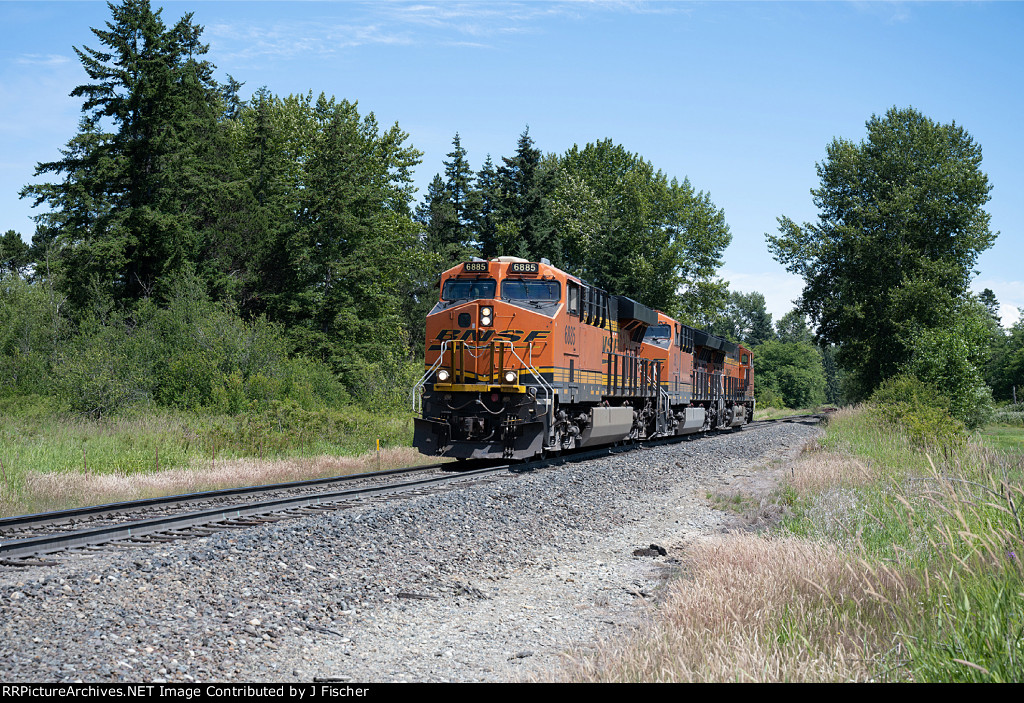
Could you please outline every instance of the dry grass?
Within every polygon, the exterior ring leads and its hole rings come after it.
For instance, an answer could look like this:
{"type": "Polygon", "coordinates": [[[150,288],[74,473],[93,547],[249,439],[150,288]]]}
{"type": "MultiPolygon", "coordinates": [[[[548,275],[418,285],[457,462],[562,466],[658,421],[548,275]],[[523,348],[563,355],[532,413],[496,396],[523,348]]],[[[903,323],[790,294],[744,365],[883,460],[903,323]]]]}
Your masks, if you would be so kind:
{"type": "Polygon", "coordinates": [[[767,538],[746,534],[734,534],[711,539],[691,548],[688,577],[672,583],[656,616],[632,641],[620,647],[609,646],[594,657],[577,659],[564,676],[573,681],[719,682],[724,681],[869,681],[878,664],[867,661],[865,652],[886,651],[892,638],[884,614],[890,602],[906,590],[896,574],[844,558],[836,548],[797,538],[767,538]]]}
{"type": "MultiPolygon", "coordinates": [[[[559,677],[575,681],[862,681],[866,680],[1020,682],[1024,652],[1024,572],[1019,555],[1024,553],[1024,491],[1019,454],[1000,455],[971,444],[932,457],[899,432],[886,431],[867,411],[836,413],[822,442],[783,470],[785,484],[769,496],[786,516],[781,536],[737,534],[716,537],[690,547],[685,574],[666,589],[662,605],[630,641],[610,643],[593,656],[577,656],[559,677]]],[[[744,492],[735,503],[756,498],[744,492]]]]}
{"type": "Polygon", "coordinates": [[[790,467],[786,482],[798,493],[818,492],[838,488],[846,488],[864,485],[879,478],[869,462],[847,455],[824,451],[816,444],[810,446],[790,467]]]}
{"type": "MultiPolygon", "coordinates": [[[[90,474],[79,472],[62,472],[30,473],[25,476],[26,494],[31,496],[30,510],[37,511],[92,505],[225,488],[251,486],[373,471],[378,469],[377,452],[354,457],[326,456],[277,460],[235,459],[204,462],[186,469],[171,469],[148,473],[122,473],[90,474]]],[[[411,447],[381,449],[378,468],[387,469],[434,462],[411,447]]],[[[24,513],[24,504],[4,504],[6,496],[0,495],[0,514],[13,514],[17,507],[24,513]]]]}

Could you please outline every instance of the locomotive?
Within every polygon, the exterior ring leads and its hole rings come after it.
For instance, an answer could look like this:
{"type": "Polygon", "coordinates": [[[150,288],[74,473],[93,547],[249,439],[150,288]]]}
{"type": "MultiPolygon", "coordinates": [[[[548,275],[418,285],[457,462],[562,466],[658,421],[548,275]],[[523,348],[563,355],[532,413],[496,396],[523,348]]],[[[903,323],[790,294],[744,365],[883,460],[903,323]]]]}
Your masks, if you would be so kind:
{"type": "Polygon", "coordinates": [[[414,444],[423,454],[453,457],[523,459],[578,448],[738,427],[751,421],[754,408],[752,355],[749,349],[681,323],[626,296],[613,295],[551,265],[545,258],[535,263],[514,256],[461,263],[441,274],[439,301],[426,317],[426,371],[414,390],[414,444]]]}

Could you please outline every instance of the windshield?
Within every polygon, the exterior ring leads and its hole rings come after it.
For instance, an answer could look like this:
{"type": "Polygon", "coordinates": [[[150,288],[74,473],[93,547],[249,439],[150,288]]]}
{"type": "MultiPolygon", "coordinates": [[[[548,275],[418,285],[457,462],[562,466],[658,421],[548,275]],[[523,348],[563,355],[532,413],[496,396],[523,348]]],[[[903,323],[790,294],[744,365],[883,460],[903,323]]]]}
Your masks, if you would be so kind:
{"type": "Polygon", "coordinates": [[[670,326],[666,324],[650,326],[646,331],[644,339],[644,343],[651,344],[663,348],[668,348],[671,340],[671,333],[670,326]]]}
{"type": "Polygon", "coordinates": [[[521,280],[507,279],[502,282],[502,298],[510,300],[522,300],[542,302],[556,302],[560,300],[560,286],[557,281],[539,280],[521,280]]]}
{"type": "Polygon", "coordinates": [[[459,279],[450,279],[445,282],[441,298],[448,301],[463,300],[489,299],[494,298],[496,287],[496,281],[492,279],[467,280],[459,279]]]}

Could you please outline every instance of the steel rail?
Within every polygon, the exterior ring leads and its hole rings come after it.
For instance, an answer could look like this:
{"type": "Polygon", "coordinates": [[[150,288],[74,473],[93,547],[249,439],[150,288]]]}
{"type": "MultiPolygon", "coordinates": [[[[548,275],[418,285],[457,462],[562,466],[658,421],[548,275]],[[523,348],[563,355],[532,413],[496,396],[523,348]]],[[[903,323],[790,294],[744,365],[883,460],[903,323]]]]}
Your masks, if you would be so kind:
{"type": "MultiPolygon", "coordinates": [[[[439,476],[378,486],[368,486],[211,508],[189,513],[140,519],[117,524],[0,542],[0,560],[34,556],[140,537],[172,530],[181,530],[302,508],[314,507],[363,497],[401,493],[422,487],[456,482],[505,471],[518,474],[550,466],[586,461],[639,448],[679,443],[701,437],[704,433],[695,433],[613,446],[604,446],[590,450],[557,455],[522,463],[504,464],[439,476]]],[[[338,477],[292,482],[261,487],[230,489],[141,501],[131,501],[53,513],[18,517],[37,519],[38,525],[47,514],[56,518],[49,523],[66,521],[69,514],[86,515],[113,512],[128,506],[134,509],[162,504],[195,502],[216,497],[235,497],[382,476],[397,475],[436,468],[444,464],[435,464],[338,477]]],[[[808,420],[821,420],[820,416],[805,415],[757,421],[742,427],[808,420]]]]}
{"type": "Polygon", "coordinates": [[[198,502],[211,499],[263,494],[271,492],[306,488],[350,481],[440,468],[452,464],[448,462],[370,472],[265,485],[220,489],[200,492],[126,501],[40,513],[0,518],[0,530],[11,528],[26,528],[38,525],[62,524],[80,518],[111,513],[126,512],[164,505],[198,502]]]}
{"type": "Polygon", "coordinates": [[[0,559],[39,555],[137,537],[172,530],[179,530],[243,518],[332,503],[356,498],[402,492],[421,487],[465,480],[481,475],[510,469],[509,465],[505,465],[379,486],[367,486],[342,490],[212,508],[189,513],[141,519],[116,525],[86,528],[72,532],[18,539],[0,543],[0,559]]]}

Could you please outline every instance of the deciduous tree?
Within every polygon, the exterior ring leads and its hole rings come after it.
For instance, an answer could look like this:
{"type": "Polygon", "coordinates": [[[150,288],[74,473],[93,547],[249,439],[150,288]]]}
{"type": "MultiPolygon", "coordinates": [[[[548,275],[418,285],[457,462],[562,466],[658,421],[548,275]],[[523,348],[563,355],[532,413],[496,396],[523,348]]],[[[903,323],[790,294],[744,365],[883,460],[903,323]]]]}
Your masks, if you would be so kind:
{"type": "Polygon", "coordinates": [[[707,193],[695,191],[688,180],[670,179],[646,160],[608,139],[568,150],[559,160],[557,185],[552,206],[557,230],[563,234],[567,266],[571,271],[608,290],[636,298],[646,304],[677,315],[689,323],[706,324],[725,305],[726,285],[717,276],[723,253],[731,238],[723,210],[714,206],[707,193]]]}
{"type": "Polygon", "coordinates": [[[977,256],[994,242],[985,206],[991,187],[981,168],[982,150],[966,130],[954,123],[941,125],[913,109],[890,109],[884,117],[874,116],[867,122],[867,138],[858,143],[837,137],[828,147],[826,160],[816,166],[821,185],[810,192],[819,211],[818,222],[799,225],[788,217],[779,217],[779,234],[767,236],[775,258],[806,281],[799,309],[810,316],[820,342],[838,344],[838,361],[847,371],[853,398],[865,398],[880,381],[895,374],[913,355],[913,340],[923,331],[943,328],[957,312],[969,286],[977,256]]]}

